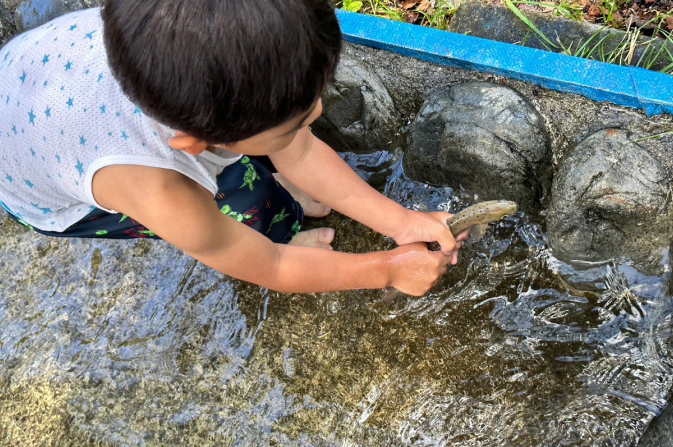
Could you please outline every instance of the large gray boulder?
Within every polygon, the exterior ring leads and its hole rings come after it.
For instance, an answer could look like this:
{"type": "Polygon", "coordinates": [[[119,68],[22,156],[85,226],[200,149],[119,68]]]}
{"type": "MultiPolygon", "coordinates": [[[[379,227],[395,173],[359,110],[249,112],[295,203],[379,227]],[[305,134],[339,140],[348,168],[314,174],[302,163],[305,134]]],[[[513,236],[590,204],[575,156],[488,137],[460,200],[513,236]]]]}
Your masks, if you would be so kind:
{"type": "Polygon", "coordinates": [[[359,153],[369,153],[388,148],[398,132],[402,122],[395,109],[394,103],[378,75],[366,63],[343,53],[335,75],[335,81],[327,87],[323,96],[323,112],[321,117],[313,123],[312,129],[319,137],[337,150],[359,153]]]}
{"type": "Polygon", "coordinates": [[[654,251],[667,246],[669,241],[670,185],[670,172],[662,162],[644,147],[631,140],[629,133],[619,129],[606,129],[595,133],[584,140],[560,163],[553,182],[551,203],[547,217],[550,244],[556,257],[565,261],[601,261],[621,256],[646,261],[654,251]]]}
{"type": "Polygon", "coordinates": [[[479,200],[504,199],[516,201],[524,209],[538,209],[541,199],[549,190],[552,176],[550,142],[542,117],[518,92],[508,87],[488,82],[472,82],[439,88],[431,93],[413,123],[405,156],[405,172],[414,180],[466,190],[471,195],[477,195],[479,200]]]}

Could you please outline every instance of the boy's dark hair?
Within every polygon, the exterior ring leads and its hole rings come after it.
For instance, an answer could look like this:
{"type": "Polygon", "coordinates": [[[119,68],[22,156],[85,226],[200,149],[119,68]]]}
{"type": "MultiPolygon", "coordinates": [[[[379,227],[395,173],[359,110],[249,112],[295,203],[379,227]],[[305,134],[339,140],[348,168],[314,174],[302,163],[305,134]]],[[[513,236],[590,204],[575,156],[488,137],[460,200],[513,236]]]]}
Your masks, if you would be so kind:
{"type": "Polygon", "coordinates": [[[202,139],[211,144],[225,144],[242,140],[283,123],[308,110],[334,74],[341,46],[341,31],[330,0],[106,0],[102,13],[104,24],[104,39],[112,72],[129,98],[145,112],[163,124],[202,139]]]}

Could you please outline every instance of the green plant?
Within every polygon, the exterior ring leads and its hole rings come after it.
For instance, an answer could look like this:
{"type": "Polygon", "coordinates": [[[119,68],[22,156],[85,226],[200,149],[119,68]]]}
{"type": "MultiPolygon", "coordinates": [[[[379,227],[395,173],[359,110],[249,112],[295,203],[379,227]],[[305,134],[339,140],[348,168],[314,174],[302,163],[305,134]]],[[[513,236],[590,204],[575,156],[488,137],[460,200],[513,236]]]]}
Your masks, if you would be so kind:
{"type": "Polygon", "coordinates": [[[671,135],[673,135],[673,131],[669,131],[650,136],[637,139],[633,141],[635,143],[643,141],[662,138],[671,135]]]}
{"type": "MultiPolygon", "coordinates": [[[[630,65],[650,69],[656,64],[667,64],[664,68],[659,70],[664,73],[673,74],[673,53],[670,48],[673,48],[673,33],[666,31],[665,26],[665,20],[672,14],[658,15],[640,27],[632,30],[628,27],[626,32],[616,45],[607,45],[616,35],[601,29],[585,41],[565,43],[557,36],[555,44],[543,33],[517,8],[515,4],[530,4],[546,6],[551,5],[525,0],[505,0],[506,6],[536,34],[542,39],[542,44],[550,51],[559,51],[563,54],[578,57],[595,59],[603,62],[621,65],[630,65]],[[645,40],[641,39],[643,29],[654,27],[653,35],[662,37],[661,41],[653,37],[645,40]],[[638,59],[634,60],[637,48],[643,48],[638,59]]],[[[620,0],[606,0],[613,8],[620,4],[620,0]]],[[[522,44],[524,45],[528,39],[529,33],[522,44]]]]}
{"type": "Polygon", "coordinates": [[[515,5],[511,0],[505,0],[507,7],[521,20],[534,32],[550,47],[556,49],[557,47],[553,42],[532,23],[515,5]]]}
{"type": "Polygon", "coordinates": [[[601,5],[599,6],[602,12],[604,22],[607,24],[612,24],[616,22],[617,18],[616,14],[618,13],[621,6],[624,2],[624,0],[602,0],[601,5]]]}
{"type": "Polygon", "coordinates": [[[557,36],[557,40],[562,54],[584,58],[591,58],[594,53],[601,48],[603,48],[606,42],[615,36],[602,30],[600,30],[595,33],[588,39],[584,42],[580,41],[576,49],[573,50],[573,42],[566,46],[557,36]],[[603,33],[605,34],[596,42],[591,47],[590,44],[603,33]]]}
{"type": "Polygon", "coordinates": [[[343,0],[343,3],[342,8],[348,11],[355,12],[359,12],[361,9],[363,5],[362,1],[352,0],[343,0]]]}
{"type": "Polygon", "coordinates": [[[423,17],[423,20],[421,24],[430,27],[445,30],[449,28],[450,21],[457,11],[460,4],[458,3],[453,4],[445,0],[440,0],[438,3],[437,8],[430,12],[418,11],[423,17]]]}
{"type": "Polygon", "coordinates": [[[390,8],[385,0],[366,0],[366,6],[364,12],[372,15],[384,17],[392,20],[399,21],[404,21],[404,14],[395,8],[396,9],[390,8]]]}
{"type": "Polygon", "coordinates": [[[516,5],[521,4],[536,6],[543,8],[552,9],[558,16],[562,16],[579,22],[582,18],[582,7],[570,2],[564,0],[559,4],[557,4],[526,0],[513,0],[512,3],[516,5]]]}

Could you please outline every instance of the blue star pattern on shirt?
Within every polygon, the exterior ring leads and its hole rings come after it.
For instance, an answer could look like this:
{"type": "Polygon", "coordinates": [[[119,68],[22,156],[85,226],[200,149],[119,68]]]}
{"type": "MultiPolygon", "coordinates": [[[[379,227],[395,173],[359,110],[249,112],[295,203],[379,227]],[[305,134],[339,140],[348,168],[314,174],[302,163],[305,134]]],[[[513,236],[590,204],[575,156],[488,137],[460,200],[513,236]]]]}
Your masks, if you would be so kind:
{"type": "MultiPolygon", "coordinates": [[[[76,220],[71,217],[81,208],[79,219],[89,211],[90,203],[85,188],[91,179],[86,177],[90,166],[99,159],[105,165],[107,156],[133,157],[139,155],[172,159],[165,146],[163,127],[159,137],[154,131],[159,125],[122,94],[110,72],[101,43],[103,38],[100,11],[88,10],[75,19],[73,14],[41,27],[39,31],[29,31],[17,40],[27,37],[25,43],[11,44],[0,50],[0,163],[6,172],[3,178],[0,172],[0,196],[16,197],[7,206],[23,213],[36,228],[57,227],[52,231],[60,231],[76,220]],[[41,215],[51,212],[50,217],[42,219],[41,215]]],[[[201,169],[201,165],[192,162],[195,169],[201,169]]]]}
{"type": "Polygon", "coordinates": [[[52,213],[52,210],[49,208],[43,208],[38,205],[40,204],[31,203],[31,204],[33,207],[38,209],[43,212],[44,215],[52,213]]]}

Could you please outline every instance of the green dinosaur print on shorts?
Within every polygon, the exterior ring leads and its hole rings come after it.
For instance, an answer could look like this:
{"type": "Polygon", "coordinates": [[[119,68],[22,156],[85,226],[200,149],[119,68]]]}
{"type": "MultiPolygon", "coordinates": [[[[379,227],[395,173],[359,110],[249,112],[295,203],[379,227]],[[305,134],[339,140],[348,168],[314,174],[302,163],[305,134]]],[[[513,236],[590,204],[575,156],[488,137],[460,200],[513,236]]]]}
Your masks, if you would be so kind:
{"type": "Polygon", "coordinates": [[[220,211],[225,214],[233,218],[239,222],[244,222],[242,221],[250,219],[254,216],[248,213],[241,213],[233,211],[231,207],[228,205],[224,205],[221,209],[220,211]]]}
{"type": "Polygon", "coordinates": [[[99,230],[98,232],[97,230],[95,234],[98,236],[103,236],[108,234],[108,231],[106,230],[99,230]]]}
{"type": "Polygon", "coordinates": [[[246,166],[246,171],[244,175],[244,183],[238,188],[240,189],[248,186],[252,192],[254,189],[254,182],[261,179],[254,166],[250,163],[250,159],[246,156],[241,158],[241,163],[246,166]]]}
{"type": "Polygon", "coordinates": [[[280,213],[276,214],[273,218],[266,233],[268,234],[271,230],[272,227],[276,224],[282,221],[287,218],[290,214],[289,213],[285,213],[285,208],[283,208],[280,213]]]}
{"type": "Polygon", "coordinates": [[[298,220],[293,225],[291,229],[293,235],[292,237],[296,236],[300,230],[301,229],[301,225],[298,220]]]}

